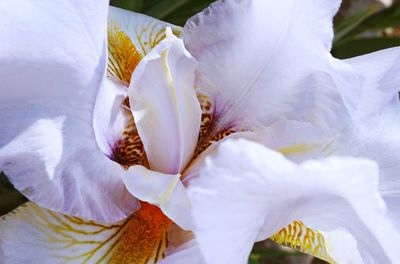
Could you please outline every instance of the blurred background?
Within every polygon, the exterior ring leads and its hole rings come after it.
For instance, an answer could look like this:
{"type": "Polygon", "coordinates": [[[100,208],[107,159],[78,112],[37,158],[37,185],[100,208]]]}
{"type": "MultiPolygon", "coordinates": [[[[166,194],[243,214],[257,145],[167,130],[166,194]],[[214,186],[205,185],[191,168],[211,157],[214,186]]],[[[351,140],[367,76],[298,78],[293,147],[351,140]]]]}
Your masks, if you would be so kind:
{"type": "MultiPolygon", "coordinates": [[[[395,46],[400,46],[400,0],[394,0],[393,2],[389,0],[344,0],[341,9],[335,18],[335,37],[333,45],[332,53],[335,57],[342,58],[347,58],[395,46]]],[[[143,13],[174,24],[183,26],[186,20],[209,5],[214,1],[208,0],[111,0],[112,5],[133,11],[143,13]]],[[[323,261],[307,256],[279,246],[268,240],[263,242],[257,243],[250,258],[249,263],[254,264],[309,264],[324,263],[323,261]]],[[[27,200],[17,191],[13,187],[8,181],[4,174],[0,172],[0,216],[9,212],[27,200]]]]}

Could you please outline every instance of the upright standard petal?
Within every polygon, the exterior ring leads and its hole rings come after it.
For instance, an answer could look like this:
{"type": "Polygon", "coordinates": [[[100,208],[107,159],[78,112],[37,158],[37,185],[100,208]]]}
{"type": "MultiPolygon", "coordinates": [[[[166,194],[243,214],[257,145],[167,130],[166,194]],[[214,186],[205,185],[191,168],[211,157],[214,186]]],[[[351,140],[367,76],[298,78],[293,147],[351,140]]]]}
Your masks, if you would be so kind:
{"type": "Polygon", "coordinates": [[[106,68],[107,53],[106,41],[108,1],[43,1],[19,0],[12,2],[4,1],[0,3],[0,30],[2,39],[7,40],[0,43],[0,170],[4,171],[16,188],[29,198],[46,208],[84,218],[108,221],[116,221],[131,213],[137,206],[137,202],[126,190],[120,178],[123,169],[103,154],[96,139],[96,132],[93,128],[96,98],[100,87],[109,85],[104,80],[106,68]]]}
{"type": "MultiPolygon", "coordinates": [[[[333,103],[339,117],[344,111],[339,94],[332,96],[332,90],[336,90],[336,85],[342,85],[349,82],[350,76],[344,83],[340,74],[352,70],[348,67],[336,63],[329,54],[333,35],[332,19],[340,4],[340,0],[328,1],[319,0],[291,1],[238,0],[240,1],[218,1],[203,12],[188,21],[183,30],[183,39],[188,50],[199,62],[195,84],[198,92],[212,101],[213,118],[217,120],[215,127],[209,129],[213,133],[229,129],[252,129],[270,124],[280,119],[289,117],[296,120],[313,122],[316,118],[310,115],[321,112],[321,116],[325,115],[326,104],[333,103]],[[305,113],[304,108],[313,110],[305,113]],[[308,103],[304,102],[306,96],[308,103]]],[[[328,115],[337,114],[328,111],[328,115]]]]}
{"type": "Polygon", "coordinates": [[[193,85],[196,62],[185,49],[182,40],[171,35],[163,41],[142,60],[134,73],[129,90],[130,105],[139,134],[142,139],[151,170],[169,174],[176,174],[181,172],[191,159],[195,150],[200,129],[201,109],[193,85]]]}
{"type": "MultiPolygon", "coordinates": [[[[227,140],[219,145],[218,151],[206,160],[206,167],[198,175],[187,179],[188,193],[193,209],[192,214],[197,227],[194,232],[206,260],[210,263],[247,263],[247,259],[253,244],[259,238],[267,238],[295,220],[300,220],[306,225],[325,232],[338,231],[346,232],[356,239],[358,251],[353,256],[359,255],[369,264],[372,259],[376,263],[395,263],[400,257],[396,246],[393,242],[399,240],[399,235],[387,217],[384,203],[378,192],[378,168],[372,161],[350,158],[331,158],[324,161],[310,161],[297,165],[287,160],[279,154],[269,150],[258,144],[243,140],[235,141],[227,140]]],[[[310,247],[320,247],[320,256],[331,261],[342,259],[347,259],[348,249],[344,250],[340,244],[326,245],[324,241],[308,241],[310,247]]]]}

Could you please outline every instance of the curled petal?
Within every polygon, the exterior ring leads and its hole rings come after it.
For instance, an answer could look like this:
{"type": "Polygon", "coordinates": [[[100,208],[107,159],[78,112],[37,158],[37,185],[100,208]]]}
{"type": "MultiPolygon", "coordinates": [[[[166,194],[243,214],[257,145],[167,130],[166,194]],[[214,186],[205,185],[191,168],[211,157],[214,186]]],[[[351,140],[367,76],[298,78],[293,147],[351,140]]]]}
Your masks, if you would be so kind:
{"type": "Polygon", "coordinates": [[[181,174],[171,175],[157,172],[148,169],[142,166],[135,166],[129,169],[130,175],[125,175],[123,178],[124,183],[131,194],[141,200],[159,206],[163,213],[171,219],[174,219],[176,224],[183,228],[188,230],[193,226],[191,216],[186,212],[190,211],[190,202],[187,196],[186,190],[180,179],[181,174]]]}
{"type": "Polygon", "coordinates": [[[185,49],[182,40],[171,36],[163,41],[142,60],[132,78],[129,94],[131,108],[139,134],[142,139],[151,170],[169,174],[176,174],[181,172],[192,157],[196,147],[200,127],[201,109],[193,85],[196,62],[185,49]]]}

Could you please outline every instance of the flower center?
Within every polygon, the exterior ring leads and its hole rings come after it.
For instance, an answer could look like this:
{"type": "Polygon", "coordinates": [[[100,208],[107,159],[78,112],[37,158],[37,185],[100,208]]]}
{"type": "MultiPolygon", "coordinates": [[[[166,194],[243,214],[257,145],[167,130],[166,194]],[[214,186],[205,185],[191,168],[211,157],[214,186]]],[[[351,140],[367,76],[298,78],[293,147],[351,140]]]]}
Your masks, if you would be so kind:
{"type": "MultiPolygon", "coordinates": [[[[164,253],[168,243],[167,238],[168,229],[172,223],[161,211],[158,207],[142,202],[139,210],[133,214],[131,218],[126,222],[117,246],[113,252],[111,263],[154,263],[164,257],[164,253]]],[[[129,36],[119,28],[117,23],[109,22],[108,39],[109,56],[108,63],[108,76],[128,87],[134,70],[144,55],[138,51],[129,36]]],[[[126,97],[119,109],[125,118],[125,128],[119,139],[115,141],[112,147],[112,154],[111,159],[118,163],[126,169],[135,165],[142,165],[148,168],[149,166],[143,144],[135,125],[135,121],[130,109],[129,97],[126,97]]],[[[221,127],[219,123],[219,116],[210,98],[204,95],[198,95],[202,110],[201,125],[196,149],[192,158],[193,160],[208,148],[212,143],[220,140],[232,133],[237,132],[233,127],[227,126],[221,127]]],[[[154,43],[155,46],[161,40],[159,36],[154,43]]]]}

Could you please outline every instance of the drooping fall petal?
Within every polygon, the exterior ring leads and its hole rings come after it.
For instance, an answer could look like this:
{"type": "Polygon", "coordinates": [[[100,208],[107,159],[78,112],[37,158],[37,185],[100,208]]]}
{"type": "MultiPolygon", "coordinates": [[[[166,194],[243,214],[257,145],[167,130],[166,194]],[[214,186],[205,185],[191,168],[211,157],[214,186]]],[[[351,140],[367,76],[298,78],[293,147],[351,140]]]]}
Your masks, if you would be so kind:
{"type": "MultiPolygon", "coordinates": [[[[349,158],[330,158],[324,161],[310,161],[297,165],[289,161],[279,154],[254,143],[243,140],[235,141],[228,140],[221,143],[217,151],[206,160],[206,168],[185,181],[193,208],[192,215],[197,226],[194,232],[207,262],[214,263],[245,263],[254,242],[258,239],[267,238],[297,219],[314,230],[328,232],[341,230],[352,236],[357,242],[358,253],[365,261],[373,260],[377,263],[386,263],[395,262],[399,257],[394,241],[399,240],[399,235],[386,214],[385,205],[378,191],[378,169],[375,163],[368,160],[349,158]]],[[[345,259],[348,252],[334,246],[317,243],[311,246],[320,246],[325,259],[345,259]]]]}
{"type": "MultiPolygon", "coordinates": [[[[137,208],[137,202],[126,190],[119,175],[124,172],[120,165],[112,161],[102,152],[96,137],[101,133],[93,127],[96,98],[100,87],[110,85],[105,80],[107,53],[107,42],[106,38],[108,1],[42,1],[21,0],[0,3],[0,30],[3,41],[0,45],[0,135],[0,170],[4,171],[14,185],[18,189],[31,200],[46,208],[84,218],[108,221],[118,221],[137,208]]],[[[109,112],[113,109],[102,109],[109,112]]],[[[111,105],[105,104],[105,108],[111,105]]]]}
{"type": "Polygon", "coordinates": [[[70,263],[111,263],[126,264],[130,263],[145,264],[151,264],[155,263],[164,257],[167,246],[167,232],[171,222],[161,214],[158,208],[145,204],[134,214],[125,220],[110,224],[105,224],[64,215],[41,208],[34,204],[29,202],[0,219],[0,255],[1,263],[10,264],[31,263],[36,264],[49,263],[53,264],[70,263]]]}

